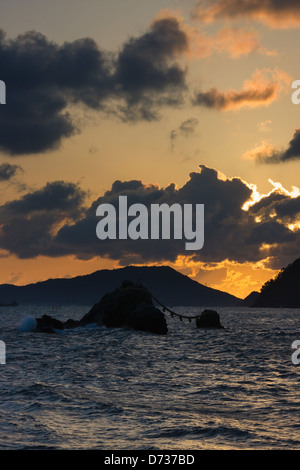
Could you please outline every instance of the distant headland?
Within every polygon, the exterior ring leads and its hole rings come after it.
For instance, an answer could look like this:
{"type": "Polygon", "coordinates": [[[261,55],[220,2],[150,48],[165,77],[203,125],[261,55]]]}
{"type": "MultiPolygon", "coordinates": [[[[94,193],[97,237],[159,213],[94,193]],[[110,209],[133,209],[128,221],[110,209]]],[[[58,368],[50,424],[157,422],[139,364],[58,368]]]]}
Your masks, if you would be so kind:
{"type": "Polygon", "coordinates": [[[270,280],[265,283],[256,299],[254,300],[253,307],[282,308],[300,308],[300,257],[279,272],[275,278],[270,280]]]}

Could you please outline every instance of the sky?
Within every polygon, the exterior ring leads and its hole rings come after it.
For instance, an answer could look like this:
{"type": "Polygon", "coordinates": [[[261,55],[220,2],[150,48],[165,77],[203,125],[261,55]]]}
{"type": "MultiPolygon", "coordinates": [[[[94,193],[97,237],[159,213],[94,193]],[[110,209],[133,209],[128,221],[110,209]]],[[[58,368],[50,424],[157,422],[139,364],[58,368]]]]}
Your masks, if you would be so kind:
{"type": "Polygon", "coordinates": [[[276,274],[279,270],[299,257],[300,223],[300,106],[292,103],[292,82],[300,78],[299,64],[300,1],[254,0],[217,0],[207,1],[185,0],[84,0],[38,0],[2,0],[0,6],[0,79],[6,83],[6,104],[0,105],[0,283],[26,284],[51,278],[68,277],[130,265],[168,265],[204,284],[243,298],[276,274]],[[114,240],[100,241],[96,236],[96,207],[103,203],[117,204],[120,195],[127,195],[130,203],[176,203],[205,204],[205,241],[202,250],[186,252],[183,241],[156,242],[149,240],[124,241],[114,240]]]}

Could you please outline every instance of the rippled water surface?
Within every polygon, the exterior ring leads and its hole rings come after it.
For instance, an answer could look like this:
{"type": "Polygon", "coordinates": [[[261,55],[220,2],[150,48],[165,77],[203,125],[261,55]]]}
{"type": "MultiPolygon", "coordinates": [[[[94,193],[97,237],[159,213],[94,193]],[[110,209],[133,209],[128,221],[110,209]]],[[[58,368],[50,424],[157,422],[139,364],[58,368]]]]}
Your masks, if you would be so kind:
{"type": "MultiPolygon", "coordinates": [[[[79,319],[88,309],[84,307],[61,307],[54,312],[47,307],[19,307],[13,308],[0,308],[0,339],[6,343],[6,364],[0,364],[0,449],[92,449],[119,450],[151,449],[164,450],[227,449],[300,449],[300,415],[299,380],[300,366],[292,363],[292,342],[300,339],[300,310],[270,309],[218,309],[225,330],[198,330],[194,323],[167,317],[169,332],[167,336],[160,336],[129,330],[88,327],[50,335],[19,330],[25,316],[36,317],[46,313],[62,320],[70,318],[79,319]]],[[[179,313],[198,314],[204,309],[173,307],[179,313]]],[[[27,331],[31,322],[26,319],[27,331]]]]}

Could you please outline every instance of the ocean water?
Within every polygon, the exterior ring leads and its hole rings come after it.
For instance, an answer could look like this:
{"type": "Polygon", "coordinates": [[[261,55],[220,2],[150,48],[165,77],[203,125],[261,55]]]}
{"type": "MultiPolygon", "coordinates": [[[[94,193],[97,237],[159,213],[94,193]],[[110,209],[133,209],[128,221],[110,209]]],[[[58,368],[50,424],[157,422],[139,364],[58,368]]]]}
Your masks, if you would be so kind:
{"type": "MultiPolygon", "coordinates": [[[[169,331],[167,337],[129,330],[100,328],[93,326],[50,335],[31,332],[33,318],[46,313],[62,320],[70,318],[78,319],[90,309],[81,306],[63,307],[54,310],[48,307],[20,306],[13,308],[0,308],[0,339],[6,343],[6,364],[0,364],[0,449],[88,449],[113,450],[300,449],[300,365],[294,365],[291,358],[293,341],[300,340],[300,310],[272,309],[218,308],[224,330],[200,330],[192,323],[167,316],[169,331]]],[[[177,313],[199,314],[204,308],[172,307],[177,313]]]]}

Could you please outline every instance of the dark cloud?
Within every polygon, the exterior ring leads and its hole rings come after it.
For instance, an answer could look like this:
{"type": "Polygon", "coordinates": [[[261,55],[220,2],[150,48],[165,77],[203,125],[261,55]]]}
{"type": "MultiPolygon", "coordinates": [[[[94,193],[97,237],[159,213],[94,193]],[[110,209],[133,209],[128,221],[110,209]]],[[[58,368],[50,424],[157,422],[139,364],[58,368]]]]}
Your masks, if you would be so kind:
{"type": "Polygon", "coordinates": [[[151,121],[159,117],[159,109],[163,106],[177,106],[181,104],[183,99],[183,93],[186,88],[185,80],[186,74],[185,68],[179,65],[176,61],[182,54],[188,50],[188,36],[181,28],[179,21],[175,18],[169,17],[154,21],[149,31],[140,37],[130,39],[123,47],[116,60],[114,78],[116,83],[118,94],[124,98],[125,105],[118,105],[117,109],[125,121],[147,120],[151,121]]]}
{"type": "Polygon", "coordinates": [[[177,131],[176,130],[172,130],[170,133],[170,145],[171,143],[170,147],[171,151],[174,151],[175,145],[178,135],[177,131]]]}
{"type": "Polygon", "coordinates": [[[249,209],[253,214],[257,214],[258,215],[265,212],[268,208],[269,211],[274,205],[276,203],[279,201],[285,200],[286,198],[290,198],[286,195],[275,191],[270,194],[261,198],[259,201],[252,205],[249,209]]]}
{"type": "Polygon", "coordinates": [[[174,129],[170,132],[171,150],[174,150],[176,139],[181,136],[187,138],[193,135],[200,121],[196,118],[192,117],[182,122],[177,129],[174,129]]]}
{"type": "Polygon", "coordinates": [[[189,179],[182,187],[178,188],[172,183],[164,188],[154,185],[146,185],[137,180],[127,181],[115,181],[110,190],[106,192],[88,207],[83,206],[85,194],[76,185],[60,182],[50,183],[40,190],[31,193],[18,200],[7,203],[0,207],[0,248],[23,258],[29,258],[41,255],[54,257],[65,255],[73,255],[81,259],[89,259],[99,256],[117,260],[122,264],[173,261],[180,255],[193,256],[195,260],[211,263],[226,260],[241,262],[255,262],[268,259],[274,269],[283,266],[289,254],[293,259],[299,248],[300,230],[296,227],[300,217],[300,197],[294,197],[275,188],[270,194],[254,204],[247,211],[242,208],[253,195],[252,189],[245,182],[238,178],[220,178],[216,170],[201,165],[200,172],[191,173],[189,179]],[[184,240],[129,240],[112,240],[100,241],[96,235],[96,226],[100,219],[96,215],[96,210],[99,205],[105,203],[113,204],[118,209],[119,195],[127,195],[129,204],[141,203],[150,208],[150,204],[205,204],[205,243],[201,250],[193,252],[185,250],[184,240]],[[296,222],[295,228],[290,226],[296,222]]]}
{"type": "Polygon", "coordinates": [[[256,203],[249,208],[250,213],[254,214],[256,217],[260,217],[261,221],[267,221],[275,218],[277,221],[279,220],[287,224],[292,224],[300,219],[300,196],[295,195],[292,197],[288,194],[283,193],[279,190],[273,190],[270,194],[262,198],[256,203]]]}
{"type": "Polygon", "coordinates": [[[69,137],[75,134],[76,130],[68,113],[61,114],[61,112],[66,106],[66,101],[58,97],[51,95],[47,92],[30,91],[26,96],[21,92],[16,92],[10,100],[0,118],[0,149],[12,156],[17,155],[38,153],[55,149],[59,146],[61,139],[69,137]]]}
{"type": "Polygon", "coordinates": [[[72,183],[68,183],[61,181],[58,181],[49,183],[43,188],[27,194],[22,197],[21,199],[5,203],[1,208],[1,216],[6,212],[11,215],[15,214],[16,216],[21,213],[27,215],[36,212],[47,211],[57,211],[61,214],[69,215],[73,218],[79,215],[78,208],[82,205],[85,195],[85,193],[76,185],[72,183]]]}
{"type": "Polygon", "coordinates": [[[180,25],[177,19],[172,17],[158,20],[153,23],[149,32],[137,38],[132,38],[125,44],[118,57],[115,75],[118,83],[122,86],[122,91],[128,95],[128,99],[133,102],[139,101],[145,91],[164,91],[170,87],[174,86],[175,88],[184,86],[184,71],[176,64],[171,62],[177,58],[188,49],[188,39],[185,32],[180,29],[180,25]]]}
{"type": "Polygon", "coordinates": [[[229,19],[235,20],[244,19],[252,19],[264,23],[273,28],[300,27],[300,5],[298,0],[218,0],[206,2],[199,1],[192,15],[204,22],[212,22],[216,20],[229,19]]]}
{"type": "Polygon", "coordinates": [[[250,248],[259,244],[261,245],[263,240],[263,244],[268,245],[273,245],[278,243],[279,240],[281,244],[292,242],[295,241],[295,235],[293,232],[283,225],[278,223],[278,221],[273,219],[265,222],[259,223],[253,228],[249,234],[249,236],[245,238],[246,245],[250,248]]]}
{"type": "Polygon", "coordinates": [[[286,219],[288,222],[292,223],[300,218],[300,196],[296,197],[292,197],[294,198],[287,197],[278,204],[275,208],[278,217],[282,219],[286,219]]]}
{"type": "Polygon", "coordinates": [[[49,183],[43,188],[24,195],[21,199],[11,201],[6,203],[0,207],[0,245],[5,246],[8,251],[15,254],[21,258],[29,258],[50,252],[55,232],[60,225],[64,224],[68,221],[75,221],[83,216],[83,204],[86,194],[76,184],[57,181],[58,182],[49,183]]]}
{"type": "Polygon", "coordinates": [[[22,171],[22,169],[20,166],[16,165],[12,165],[8,163],[2,163],[4,164],[0,164],[0,182],[4,181],[8,181],[12,179],[18,172],[22,171]]]}
{"type": "Polygon", "coordinates": [[[282,163],[294,160],[300,159],[300,129],[296,129],[294,135],[287,148],[287,149],[280,151],[274,150],[272,153],[268,152],[267,155],[263,152],[256,155],[257,160],[263,163],[282,163]]]}
{"type": "Polygon", "coordinates": [[[31,32],[18,36],[15,40],[6,40],[3,35],[0,44],[0,64],[1,74],[7,86],[7,104],[1,108],[0,119],[0,149],[12,155],[35,153],[55,148],[63,137],[68,137],[75,132],[70,116],[64,111],[67,103],[57,86],[53,77],[53,64],[58,48],[39,33],[31,32]]]}
{"type": "Polygon", "coordinates": [[[154,21],[147,33],[138,37],[129,39],[117,53],[103,52],[91,38],[82,39],[60,45],[50,41],[43,35],[33,31],[19,36],[12,40],[6,39],[3,31],[0,36],[0,62],[1,78],[7,85],[7,104],[1,107],[0,120],[0,149],[11,155],[21,155],[39,153],[57,148],[63,140],[79,132],[68,110],[71,104],[82,104],[91,108],[117,114],[124,120],[151,120],[159,118],[158,109],[162,106],[178,106],[182,100],[182,94],[185,88],[185,68],[177,64],[177,59],[187,48],[187,36],[181,29],[180,22],[173,17],[154,21]]]}
{"type": "Polygon", "coordinates": [[[178,129],[179,133],[185,137],[188,137],[194,133],[196,128],[199,123],[199,120],[196,118],[192,118],[194,117],[190,118],[181,123],[181,124],[178,129]]]}

